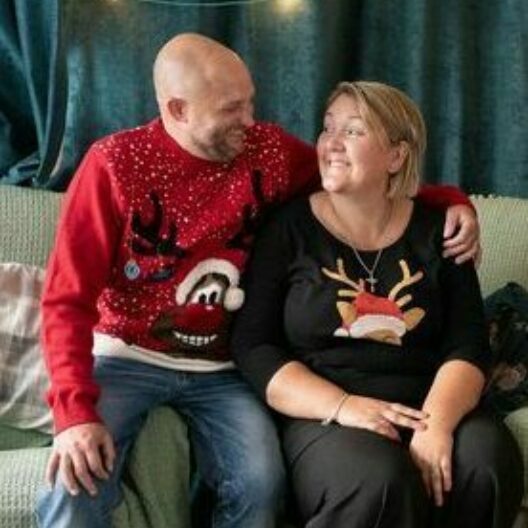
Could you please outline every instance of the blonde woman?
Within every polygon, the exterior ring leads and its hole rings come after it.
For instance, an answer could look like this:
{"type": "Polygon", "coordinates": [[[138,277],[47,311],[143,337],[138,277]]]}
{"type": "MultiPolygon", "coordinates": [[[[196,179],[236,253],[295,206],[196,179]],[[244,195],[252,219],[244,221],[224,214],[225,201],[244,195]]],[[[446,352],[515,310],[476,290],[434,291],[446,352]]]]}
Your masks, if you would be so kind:
{"type": "Polygon", "coordinates": [[[479,407],[489,356],[478,281],[472,261],[457,266],[452,259],[442,257],[444,214],[413,200],[419,184],[420,166],[425,146],[425,125],[417,107],[403,92],[377,82],[341,83],[330,97],[317,147],[323,191],[288,206],[264,232],[257,244],[246,282],[247,300],[235,328],[234,349],[238,366],[270,406],[283,415],[282,428],[284,447],[301,518],[309,528],[405,528],[422,527],[507,528],[513,523],[522,493],[521,462],[517,447],[503,425],[479,407]]]}

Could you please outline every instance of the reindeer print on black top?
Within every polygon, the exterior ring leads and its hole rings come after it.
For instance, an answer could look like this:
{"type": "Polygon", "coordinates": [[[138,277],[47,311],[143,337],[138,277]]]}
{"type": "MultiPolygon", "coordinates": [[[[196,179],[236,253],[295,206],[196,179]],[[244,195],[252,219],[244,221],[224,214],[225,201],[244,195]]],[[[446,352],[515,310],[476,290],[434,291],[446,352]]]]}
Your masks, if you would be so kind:
{"type": "Polygon", "coordinates": [[[416,307],[403,312],[402,308],[412,300],[412,295],[408,293],[398,299],[399,292],[404,289],[421,280],[424,274],[420,271],[411,275],[406,260],[400,260],[399,265],[402,271],[402,280],[393,287],[387,297],[372,294],[366,291],[364,278],[356,282],[348,277],[344,269],[343,260],[337,259],[337,273],[322,267],[323,274],[334,280],[352,287],[352,289],[340,290],[337,295],[341,298],[351,297],[353,301],[337,301],[336,306],[342,320],[341,326],[334,332],[334,336],[371,339],[375,341],[401,345],[401,339],[406,332],[417,326],[426,313],[423,309],[416,307]]]}

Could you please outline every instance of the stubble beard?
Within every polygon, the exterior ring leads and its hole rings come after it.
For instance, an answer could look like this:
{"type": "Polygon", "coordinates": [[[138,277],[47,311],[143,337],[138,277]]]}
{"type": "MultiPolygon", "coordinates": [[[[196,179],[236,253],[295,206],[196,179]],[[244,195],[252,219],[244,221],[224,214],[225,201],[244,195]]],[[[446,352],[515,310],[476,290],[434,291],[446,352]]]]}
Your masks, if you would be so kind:
{"type": "Polygon", "coordinates": [[[207,141],[203,140],[196,136],[192,138],[194,144],[199,150],[205,154],[206,158],[212,161],[223,162],[223,163],[230,162],[237,156],[242,153],[245,148],[245,144],[241,148],[237,148],[231,145],[228,139],[230,134],[235,131],[245,132],[245,130],[238,127],[231,127],[219,130],[218,130],[213,133],[207,141]]]}

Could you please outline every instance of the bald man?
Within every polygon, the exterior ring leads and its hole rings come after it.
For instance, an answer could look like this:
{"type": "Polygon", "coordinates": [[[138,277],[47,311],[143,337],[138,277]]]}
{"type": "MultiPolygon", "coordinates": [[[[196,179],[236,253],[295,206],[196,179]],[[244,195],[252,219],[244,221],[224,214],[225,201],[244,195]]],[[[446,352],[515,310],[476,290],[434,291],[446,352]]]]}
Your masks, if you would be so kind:
{"type": "MultiPolygon", "coordinates": [[[[154,83],[161,117],[146,125],[114,134],[95,143],[86,154],[67,192],[54,249],[50,258],[43,298],[43,347],[52,385],[47,397],[54,415],[55,439],[47,470],[48,489],[37,506],[40,527],[102,528],[110,526],[111,509],[120,501],[120,478],[127,453],[151,408],[169,404],[187,418],[199,470],[216,491],[217,501],[213,517],[214,528],[261,528],[274,526],[284,477],[279,446],[274,426],[263,407],[234,368],[228,349],[228,333],[233,313],[241,307],[245,295],[239,284],[256,224],[270,206],[300,192],[314,181],[318,168],[313,148],[271,124],[253,122],[254,85],[246,66],[235,53],[214,41],[196,34],[182,34],[171,40],[161,49],[154,64],[154,83]]],[[[469,252],[474,242],[474,230],[465,236],[474,215],[469,211],[461,234],[450,241],[454,249],[469,252]]]]}

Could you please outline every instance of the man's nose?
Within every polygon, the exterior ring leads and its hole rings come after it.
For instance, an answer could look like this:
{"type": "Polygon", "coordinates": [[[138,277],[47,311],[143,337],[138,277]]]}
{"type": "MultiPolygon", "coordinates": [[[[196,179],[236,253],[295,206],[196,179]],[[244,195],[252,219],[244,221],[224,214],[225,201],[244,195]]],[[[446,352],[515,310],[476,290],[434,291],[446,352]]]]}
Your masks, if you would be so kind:
{"type": "Polygon", "coordinates": [[[254,118],[252,113],[246,113],[243,118],[243,125],[247,128],[248,128],[252,127],[255,123],[254,118]]]}
{"type": "Polygon", "coordinates": [[[242,123],[246,128],[250,128],[251,127],[255,124],[254,117],[254,110],[252,104],[251,106],[245,109],[242,114],[242,120],[241,118],[242,123]]]}

